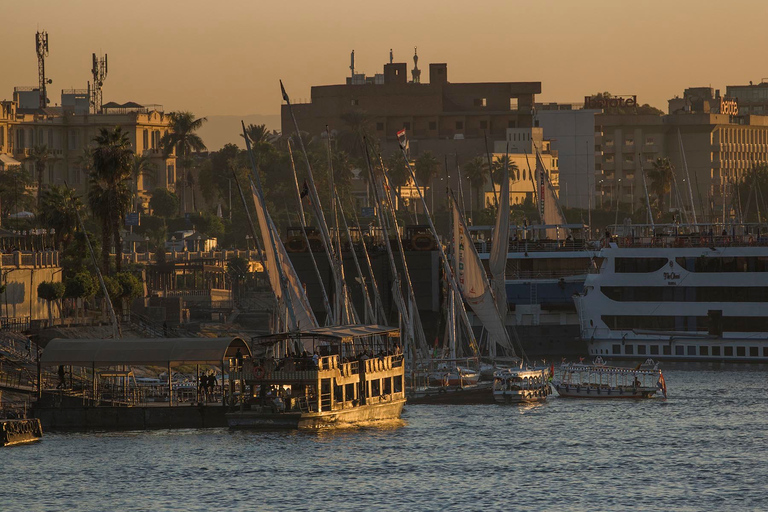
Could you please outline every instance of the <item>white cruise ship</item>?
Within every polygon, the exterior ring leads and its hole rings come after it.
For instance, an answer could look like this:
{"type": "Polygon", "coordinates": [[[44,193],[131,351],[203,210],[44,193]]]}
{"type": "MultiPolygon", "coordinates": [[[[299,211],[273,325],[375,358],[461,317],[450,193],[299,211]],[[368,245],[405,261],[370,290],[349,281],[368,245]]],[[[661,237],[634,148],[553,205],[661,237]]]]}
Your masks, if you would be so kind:
{"type": "Polygon", "coordinates": [[[644,226],[624,227],[625,236],[612,237],[598,253],[582,293],[575,296],[582,338],[587,344],[590,356],[619,359],[648,359],[692,361],[768,362],[768,239],[765,227],[740,225],[718,231],[703,226],[694,234],[677,234],[681,228],[673,226],[655,226],[655,233],[667,232],[662,236],[636,236],[644,226]]]}

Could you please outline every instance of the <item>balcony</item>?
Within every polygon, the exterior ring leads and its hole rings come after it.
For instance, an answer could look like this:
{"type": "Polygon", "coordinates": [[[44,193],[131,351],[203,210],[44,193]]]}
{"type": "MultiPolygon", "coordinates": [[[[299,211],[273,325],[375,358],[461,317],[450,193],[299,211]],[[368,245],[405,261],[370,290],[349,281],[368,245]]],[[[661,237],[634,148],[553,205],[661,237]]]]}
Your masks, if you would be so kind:
{"type": "Polygon", "coordinates": [[[625,153],[634,153],[636,146],[634,143],[625,143],[622,147],[622,152],[625,153]]]}
{"type": "Polygon", "coordinates": [[[660,150],[658,146],[654,144],[644,144],[642,149],[643,153],[658,153],[660,150]]]}

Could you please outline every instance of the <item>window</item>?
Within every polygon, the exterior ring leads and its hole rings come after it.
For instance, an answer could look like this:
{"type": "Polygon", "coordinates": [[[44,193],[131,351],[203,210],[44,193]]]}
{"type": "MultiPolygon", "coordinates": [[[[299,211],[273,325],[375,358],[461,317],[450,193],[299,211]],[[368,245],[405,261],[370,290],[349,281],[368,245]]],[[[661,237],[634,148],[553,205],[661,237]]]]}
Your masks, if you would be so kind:
{"type": "Polygon", "coordinates": [[[479,124],[480,125],[480,129],[485,130],[487,129],[487,120],[481,120],[479,124]]]}
{"type": "Polygon", "coordinates": [[[750,357],[758,357],[758,347],[750,347],[749,349],[750,357]]]}
{"type": "Polygon", "coordinates": [[[437,129],[437,122],[435,121],[430,121],[429,124],[429,130],[433,131],[437,129]]]}
{"type": "Polygon", "coordinates": [[[638,345],[637,348],[637,354],[640,355],[645,355],[646,353],[646,345],[638,345]]]}
{"type": "Polygon", "coordinates": [[[463,130],[464,125],[463,121],[456,121],[455,126],[457,130],[463,130]]]}
{"type": "Polygon", "coordinates": [[[738,347],[737,348],[737,356],[742,357],[743,357],[747,354],[746,353],[745,347],[741,346],[740,346],[738,347]]]}
{"type": "Polygon", "coordinates": [[[377,131],[383,131],[384,129],[384,123],[382,122],[378,122],[377,121],[376,126],[377,131]]]}
{"type": "Polygon", "coordinates": [[[679,355],[680,356],[684,355],[684,347],[679,345],[675,347],[675,355],[679,355]]]}
{"type": "Polygon", "coordinates": [[[612,354],[616,355],[620,355],[621,353],[621,347],[619,344],[616,344],[612,345],[612,354]]]}
{"type": "Polygon", "coordinates": [[[646,273],[655,272],[659,270],[667,264],[667,258],[615,258],[615,273],[646,273]]]}
{"type": "Polygon", "coordinates": [[[651,146],[655,144],[655,141],[653,137],[646,137],[645,142],[646,145],[650,145],[651,146]]]}
{"type": "Polygon", "coordinates": [[[699,355],[705,356],[709,355],[709,347],[705,346],[701,346],[700,348],[699,346],[699,355]]]}
{"type": "Polygon", "coordinates": [[[147,129],[143,129],[143,144],[142,149],[146,149],[145,150],[149,148],[149,133],[147,129]]]}
{"type": "Polygon", "coordinates": [[[713,346],[712,349],[712,356],[720,356],[721,354],[721,347],[719,346],[713,346]]]}
{"type": "Polygon", "coordinates": [[[474,99],[474,106],[479,107],[485,107],[487,106],[487,102],[486,98],[478,98],[474,99]]]}
{"type": "Polygon", "coordinates": [[[657,345],[650,345],[650,354],[653,355],[658,355],[659,353],[659,346],[657,345]]]}
{"type": "Polygon", "coordinates": [[[724,355],[727,356],[733,356],[733,347],[727,346],[725,347],[724,348],[724,355]]]}
{"type": "Polygon", "coordinates": [[[696,346],[687,346],[687,355],[692,356],[698,355],[696,353],[696,346]]]}
{"type": "Polygon", "coordinates": [[[606,147],[613,147],[614,145],[614,140],[612,139],[605,139],[604,143],[606,147]]]}
{"type": "Polygon", "coordinates": [[[664,345],[663,348],[663,355],[671,355],[671,347],[668,345],[664,345]]]}
{"type": "Polygon", "coordinates": [[[768,357],[768,347],[763,347],[763,357],[768,357]]]}
{"type": "Polygon", "coordinates": [[[625,345],[625,354],[630,355],[634,354],[634,346],[630,344],[626,344],[628,345],[625,345]]]}
{"type": "Polygon", "coordinates": [[[625,145],[629,146],[634,145],[634,138],[632,137],[627,137],[625,140],[625,145]]]}
{"type": "Polygon", "coordinates": [[[517,110],[518,108],[518,98],[514,97],[516,98],[510,98],[510,110],[517,110]]]}
{"type": "MultiPolygon", "coordinates": [[[[768,257],[764,256],[752,256],[750,257],[680,257],[676,258],[676,263],[685,269],[692,272],[713,273],[740,272],[768,272],[768,257]]],[[[720,237],[715,237],[715,243],[716,243],[720,237]]]]}
{"type": "Polygon", "coordinates": [[[171,184],[175,183],[175,172],[174,165],[168,165],[167,168],[167,184],[171,184]]]}

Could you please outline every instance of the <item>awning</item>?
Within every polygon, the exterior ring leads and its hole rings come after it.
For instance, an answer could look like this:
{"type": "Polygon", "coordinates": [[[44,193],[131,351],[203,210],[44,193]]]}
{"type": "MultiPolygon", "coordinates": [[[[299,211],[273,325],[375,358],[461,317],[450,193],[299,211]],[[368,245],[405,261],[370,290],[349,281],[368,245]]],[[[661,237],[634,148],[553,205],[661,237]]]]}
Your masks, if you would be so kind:
{"type": "Polygon", "coordinates": [[[4,154],[0,154],[0,163],[1,163],[5,166],[12,166],[21,165],[21,162],[8,155],[4,154]]]}
{"type": "Polygon", "coordinates": [[[371,324],[373,325],[356,325],[330,326],[296,332],[285,332],[260,336],[260,345],[268,344],[287,339],[294,339],[306,337],[331,337],[336,338],[345,343],[350,343],[353,339],[372,336],[377,336],[400,337],[400,329],[382,325],[371,324]]]}
{"type": "Polygon", "coordinates": [[[121,365],[153,365],[160,366],[188,364],[220,364],[223,359],[235,356],[239,347],[243,356],[250,356],[251,352],[248,346],[241,338],[228,337],[226,338],[169,338],[116,340],[112,339],[55,339],[50,341],[44,350],[41,359],[41,365],[46,366],[67,365],[88,367],[92,366],[101,367],[121,365]]]}

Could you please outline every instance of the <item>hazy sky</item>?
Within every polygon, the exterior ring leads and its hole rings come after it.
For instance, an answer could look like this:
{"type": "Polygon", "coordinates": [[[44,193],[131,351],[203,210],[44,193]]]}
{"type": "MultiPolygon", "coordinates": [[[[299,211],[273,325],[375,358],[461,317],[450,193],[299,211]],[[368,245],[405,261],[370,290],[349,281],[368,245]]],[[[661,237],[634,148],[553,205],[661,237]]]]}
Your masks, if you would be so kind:
{"type": "Polygon", "coordinates": [[[125,2],[106,0],[5,0],[0,7],[3,67],[0,73],[0,98],[11,98],[14,85],[38,85],[34,35],[37,29],[48,30],[50,43],[47,73],[53,80],[51,101],[58,103],[61,88],[84,88],[90,78],[91,52],[109,54],[109,72],[104,89],[104,101],[159,103],[169,110],[188,109],[199,115],[278,114],[280,102],[278,79],[282,77],[293,100],[308,99],[311,85],[342,83],[349,72],[349,53],[354,48],[359,72],[380,73],[392,47],[397,61],[412,63],[413,46],[418,46],[424,78],[430,62],[448,62],[449,81],[542,81],[541,101],[581,101],[586,94],[607,90],[615,94],[638,94],[638,100],[666,109],[666,101],[688,86],[710,86],[723,89],[730,84],[742,84],[768,77],[766,60],[768,4],[765,0],[733,0],[727,3],[702,0],[647,0],[639,2],[595,0],[482,0],[478,1],[416,0],[405,2],[270,0],[136,0],[125,2]]]}

